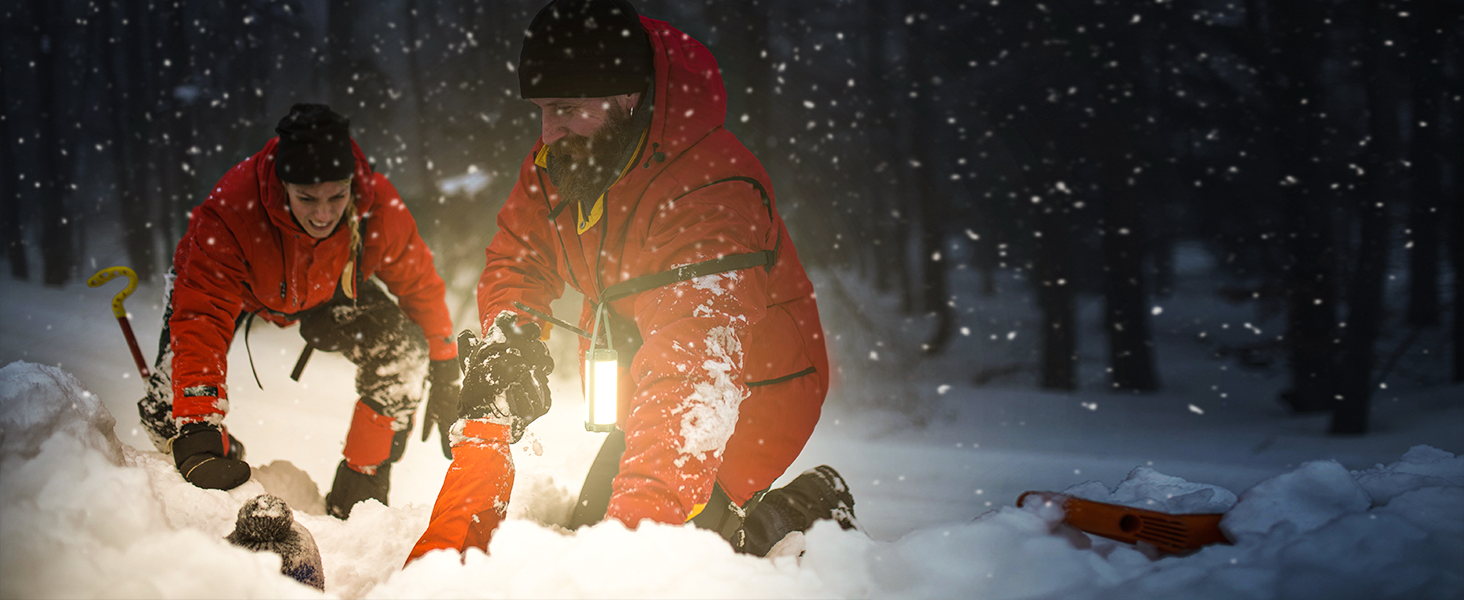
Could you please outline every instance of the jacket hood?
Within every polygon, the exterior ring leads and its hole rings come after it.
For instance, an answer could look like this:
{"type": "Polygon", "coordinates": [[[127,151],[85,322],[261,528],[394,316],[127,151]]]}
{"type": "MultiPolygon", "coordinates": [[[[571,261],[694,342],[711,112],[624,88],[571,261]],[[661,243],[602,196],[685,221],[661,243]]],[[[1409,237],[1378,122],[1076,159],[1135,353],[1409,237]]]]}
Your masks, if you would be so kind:
{"type": "MultiPolygon", "coordinates": [[[[653,176],[691,146],[724,125],[726,110],[725,86],[716,61],[711,52],[701,43],[665,22],[641,16],[641,21],[652,47],[654,79],[651,90],[653,109],[643,147],[634,149],[632,156],[648,157],[656,153],[662,153],[655,161],[646,163],[644,168],[631,168],[617,180],[616,185],[627,179],[642,179],[643,174],[653,176]],[[641,173],[649,168],[651,173],[641,173]]],[[[535,145],[532,155],[536,157],[544,152],[542,135],[535,145]]]]}
{"type": "Polygon", "coordinates": [[[725,124],[726,98],[725,86],[716,61],[711,52],[701,43],[665,22],[641,16],[641,20],[652,46],[655,83],[654,112],[647,144],[660,143],[658,150],[665,153],[669,162],[687,148],[725,124]]]}
{"type": "MultiPolygon", "coordinates": [[[[304,234],[304,230],[293,217],[288,207],[288,198],[281,181],[275,173],[276,149],[280,139],[276,137],[271,139],[259,153],[255,165],[255,173],[259,188],[259,196],[273,223],[282,231],[304,234]]],[[[376,186],[370,165],[362,151],[353,139],[351,144],[355,162],[352,189],[357,214],[363,217],[368,214],[375,202],[376,186]]],[[[330,237],[342,234],[347,228],[339,227],[330,237]]]]}

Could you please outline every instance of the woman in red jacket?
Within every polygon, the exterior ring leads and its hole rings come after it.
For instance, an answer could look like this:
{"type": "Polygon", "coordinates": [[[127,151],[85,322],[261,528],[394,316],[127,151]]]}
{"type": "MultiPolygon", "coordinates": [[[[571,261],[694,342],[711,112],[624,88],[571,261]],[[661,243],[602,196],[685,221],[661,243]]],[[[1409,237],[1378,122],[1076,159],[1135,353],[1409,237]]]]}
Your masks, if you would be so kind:
{"type": "Polygon", "coordinates": [[[775,205],[768,176],[756,158],[723,127],[727,98],[716,62],[704,46],[664,22],[639,16],[625,0],[556,0],[538,12],[525,37],[518,71],[522,95],[542,109],[542,137],[524,161],[517,184],[498,216],[499,231],[489,246],[477,294],[486,343],[469,351],[462,393],[462,418],[454,428],[454,457],[428,528],[408,560],[437,548],[483,547],[505,511],[514,473],[506,445],[548,408],[543,377],[554,367],[538,336],[538,317],[568,284],[586,296],[579,327],[591,331],[597,308],[606,310],[621,362],[618,420],[586,482],[571,527],[610,517],[632,527],[643,521],[696,524],[722,533],[740,551],[763,555],[788,532],[805,529],[817,518],[835,518],[853,528],[852,499],[843,480],[827,465],[808,471],[784,488],[766,492],[800,453],[817,422],[828,385],[828,361],[813,290],[775,205]]]}
{"type": "Polygon", "coordinates": [[[447,453],[446,429],[456,417],[458,366],[443,282],[403,200],[385,176],[374,172],[350,136],[348,120],[323,105],[297,103],[277,127],[278,137],[229,171],[191,214],[187,232],[178,245],[168,277],[166,309],[157,367],[139,407],[142,422],[159,451],[172,454],[182,477],[201,488],[232,489],[250,479],[241,446],[222,426],[228,408],[226,354],[238,327],[257,316],[283,327],[300,321],[302,335],[312,349],[341,352],[359,368],[355,384],[360,395],[327,506],[331,514],[345,519],[355,503],[372,497],[386,504],[391,464],[401,455],[416,407],[431,382],[424,434],[436,421],[447,453]],[[376,276],[399,301],[394,303],[371,277],[376,276]]]}

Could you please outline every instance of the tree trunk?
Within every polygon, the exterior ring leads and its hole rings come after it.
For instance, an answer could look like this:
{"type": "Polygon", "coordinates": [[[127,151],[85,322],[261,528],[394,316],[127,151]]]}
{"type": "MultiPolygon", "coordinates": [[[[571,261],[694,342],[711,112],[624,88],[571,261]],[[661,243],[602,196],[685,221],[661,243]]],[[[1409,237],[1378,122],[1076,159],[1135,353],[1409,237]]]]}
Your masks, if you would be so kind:
{"type": "MultiPolygon", "coordinates": [[[[1075,390],[1078,386],[1076,291],[1072,261],[1071,236],[1066,207],[1060,205],[1054,194],[1030,194],[1028,200],[1034,225],[1035,253],[1031,277],[1041,318],[1040,348],[1041,358],[1039,374],[1040,386],[1046,389],[1075,390]]],[[[1027,176],[1032,178],[1027,189],[1046,191],[1042,186],[1063,179],[1055,171],[1062,162],[1055,146],[1058,142],[1053,138],[1045,138],[1038,155],[1028,157],[1029,170],[1027,176]]]]}
{"type": "MultiPolygon", "coordinates": [[[[128,132],[127,117],[135,111],[129,104],[134,99],[124,91],[137,77],[137,73],[129,73],[126,81],[120,72],[120,56],[113,51],[120,40],[138,39],[126,33],[130,30],[119,32],[113,31],[113,1],[107,0],[99,3],[98,16],[107,49],[103,54],[104,70],[111,109],[109,113],[112,137],[110,146],[118,202],[122,205],[121,216],[124,244],[130,264],[142,282],[152,281],[156,274],[156,253],[149,204],[137,170],[131,163],[136,148],[128,132]]],[[[135,29],[135,25],[129,23],[128,28],[135,29]]]]}
{"type": "Polygon", "coordinates": [[[417,183],[414,195],[420,201],[435,197],[433,166],[430,151],[430,140],[432,136],[427,121],[427,92],[422,81],[422,71],[425,67],[421,59],[421,46],[417,45],[421,31],[419,24],[422,3],[418,0],[407,0],[405,8],[406,14],[406,44],[411,48],[409,56],[409,84],[413,94],[413,103],[417,160],[414,161],[417,183]]]}
{"type": "MultiPolygon", "coordinates": [[[[930,337],[921,347],[926,354],[937,354],[943,351],[954,336],[957,322],[950,300],[945,255],[942,248],[943,222],[949,218],[944,207],[950,200],[939,197],[936,183],[939,145],[933,120],[938,119],[937,89],[929,60],[912,60],[911,65],[913,108],[909,114],[910,145],[915,163],[908,176],[915,182],[915,208],[918,214],[921,285],[920,304],[926,315],[934,318],[934,328],[930,337]]],[[[921,19],[909,31],[928,44],[937,34],[927,21],[921,19]]],[[[920,13],[910,0],[906,0],[904,7],[907,14],[920,13]]]]}
{"type": "MultiPolygon", "coordinates": [[[[1148,392],[1159,388],[1149,324],[1148,289],[1145,265],[1149,242],[1145,198],[1162,197],[1160,171],[1143,161],[1155,132],[1150,124],[1157,121],[1144,80],[1144,42],[1130,39],[1111,44],[1110,34],[1094,33],[1093,46],[1106,48],[1086,58],[1100,88],[1098,104],[1105,105],[1094,112],[1080,149],[1099,168],[1102,243],[1104,265],[1105,325],[1109,349],[1110,383],[1113,390],[1148,392]]],[[[1131,10],[1099,5],[1093,8],[1100,24],[1117,25],[1136,15],[1131,10]]]]}
{"type": "Polygon", "coordinates": [[[1349,291],[1349,308],[1341,355],[1338,400],[1335,405],[1330,430],[1334,434],[1362,434],[1367,432],[1376,342],[1385,315],[1384,282],[1387,270],[1390,217],[1389,202],[1397,193],[1397,185],[1405,155],[1398,127],[1394,51],[1388,41],[1393,32],[1391,14],[1382,0],[1371,0],[1364,5],[1366,55],[1363,62],[1367,71],[1366,91],[1370,140],[1365,150],[1364,171],[1357,189],[1360,242],[1357,265],[1349,291]]]}
{"type": "MultiPolygon", "coordinates": [[[[873,271],[872,278],[875,289],[882,292],[897,291],[904,294],[902,309],[907,313],[914,309],[907,293],[911,285],[907,256],[908,223],[898,208],[903,204],[898,158],[888,151],[873,151],[869,155],[873,163],[866,175],[870,181],[869,202],[871,216],[869,245],[873,271]]],[[[885,0],[872,0],[863,5],[863,25],[870,34],[865,36],[864,69],[869,76],[856,82],[867,89],[864,95],[868,98],[867,131],[871,148],[890,149],[899,147],[898,130],[893,124],[897,117],[892,107],[893,84],[890,79],[896,66],[891,63],[889,55],[891,48],[889,36],[897,34],[884,28],[890,17],[892,3],[885,0]]]]}
{"type": "MultiPolygon", "coordinates": [[[[1327,123],[1310,107],[1324,100],[1322,91],[1314,79],[1322,64],[1328,13],[1318,2],[1288,0],[1272,3],[1269,28],[1261,29],[1259,17],[1251,23],[1256,36],[1263,36],[1268,71],[1264,84],[1273,107],[1271,134],[1278,150],[1276,158],[1282,180],[1283,241],[1288,252],[1286,341],[1292,386],[1281,397],[1293,412],[1308,413],[1329,409],[1334,397],[1337,297],[1336,267],[1337,247],[1329,206],[1333,200],[1321,168],[1307,157],[1330,155],[1325,142],[1327,123]]],[[[1258,16],[1264,11],[1253,5],[1246,13],[1258,16]]]]}
{"type": "MultiPolygon", "coordinates": [[[[41,222],[42,282],[48,285],[61,286],[68,282],[77,266],[73,229],[68,203],[70,194],[64,178],[69,161],[63,152],[69,153],[70,144],[69,121],[64,114],[74,98],[58,98],[56,84],[60,62],[55,54],[63,47],[57,35],[60,30],[57,13],[62,7],[46,0],[34,0],[32,9],[38,24],[38,49],[35,68],[37,75],[37,106],[39,110],[39,127],[42,133],[38,142],[38,163],[37,174],[41,222]]],[[[80,77],[68,68],[65,76],[80,77]]]]}
{"type": "Polygon", "coordinates": [[[1171,210],[1175,198],[1182,198],[1184,193],[1179,173],[1168,163],[1149,166],[1155,171],[1155,195],[1160,201],[1146,208],[1149,247],[1147,251],[1154,276],[1153,295],[1158,298],[1172,298],[1176,281],[1176,247],[1175,225],[1171,210]]]}
{"type": "Polygon", "coordinates": [[[1410,61],[1413,86],[1413,122],[1418,123],[1410,144],[1411,181],[1407,244],[1410,249],[1408,323],[1416,327],[1437,325],[1441,315],[1439,282],[1442,242],[1439,221],[1443,201],[1444,157],[1441,102],[1445,100],[1443,55],[1445,47],[1442,0],[1420,2],[1413,24],[1417,44],[1410,61]]]}
{"type": "Polygon", "coordinates": [[[1457,33],[1464,29],[1464,4],[1446,1],[1447,15],[1439,22],[1444,24],[1444,31],[1454,32],[1442,56],[1451,57],[1451,68],[1445,69],[1447,98],[1445,112],[1452,115],[1447,130],[1443,130],[1444,138],[1448,143],[1444,151],[1446,164],[1450,169],[1449,187],[1443,191],[1444,202],[1452,205],[1452,224],[1449,228],[1449,245],[1453,270],[1453,307],[1452,324],[1453,382],[1464,383],[1464,141],[1464,110],[1460,110],[1464,101],[1464,60],[1461,56],[1464,38],[1457,33]]]}
{"type": "Polygon", "coordinates": [[[352,61],[354,37],[354,16],[351,0],[327,0],[327,50],[329,58],[326,70],[331,104],[336,111],[344,113],[356,107],[352,92],[352,61]]]}
{"type": "Polygon", "coordinates": [[[155,118],[164,134],[163,142],[159,146],[162,157],[158,168],[161,176],[163,204],[168,212],[172,239],[180,239],[186,231],[188,224],[188,215],[195,203],[196,160],[188,152],[193,145],[193,101],[180,92],[189,79],[192,69],[192,54],[187,39],[183,2],[164,8],[164,25],[162,29],[162,44],[163,68],[158,70],[160,106],[155,118]]]}
{"type": "Polygon", "coordinates": [[[29,272],[20,211],[22,202],[18,177],[17,158],[12,140],[16,139],[11,128],[15,115],[5,86],[0,85],[0,132],[0,163],[7,166],[0,170],[0,210],[4,210],[0,217],[0,223],[3,223],[3,236],[12,277],[19,280],[28,280],[29,272]]]}
{"type": "Polygon", "coordinates": [[[1456,161],[1454,169],[1455,201],[1451,241],[1451,247],[1453,271],[1453,316],[1452,321],[1453,379],[1454,383],[1464,383],[1464,232],[1464,212],[1464,186],[1459,183],[1461,171],[1456,161]]]}
{"type": "Polygon", "coordinates": [[[773,82],[770,72],[769,47],[767,35],[769,28],[767,11],[771,9],[766,0],[751,0],[724,4],[730,16],[717,25],[720,31],[717,47],[712,50],[721,65],[728,97],[727,126],[749,150],[764,160],[771,160],[763,151],[768,148],[767,139],[770,135],[769,112],[773,82]]]}
{"type": "Polygon", "coordinates": [[[119,33],[127,79],[122,89],[125,101],[122,106],[124,129],[119,135],[131,150],[124,165],[119,165],[134,182],[133,192],[138,203],[132,209],[136,215],[148,219],[142,224],[153,239],[149,244],[163,248],[163,264],[171,264],[171,255],[178,238],[172,235],[158,171],[161,156],[155,136],[156,125],[151,113],[157,102],[157,83],[151,69],[147,48],[151,45],[134,41],[150,39],[155,34],[145,0],[122,0],[125,28],[119,33]]]}
{"type": "Polygon", "coordinates": [[[1159,389],[1148,320],[1146,278],[1144,266],[1145,236],[1143,204],[1136,187],[1124,183],[1124,175],[1132,171],[1116,165],[1105,165],[1103,169],[1106,181],[1102,201],[1104,219],[1102,244],[1105,261],[1105,315],[1111,371],[1111,385],[1114,390],[1151,391],[1159,389]]]}
{"type": "MultiPolygon", "coordinates": [[[[1375,344],[1384,314],[1383,299],[1383,284],[1387,266],[1387,237],[1390,220],[1386,203],[1376,202],[1379,197],[1376,193],[1367,195],[1374,202],[1367,202],[1359,209],[1360,229],[1360,243],[1357,266],[1349,293],[1349,310],[1343,338],[1338,390],[1330,430],[1334,434],[1362,434],[1367,432],[1369,408],[1373,384],[1371,377],[1375,360],[1375,344]]],[[[1381,187],[1375,182],[1367,186],[1375,190],[1381,187]]]]}

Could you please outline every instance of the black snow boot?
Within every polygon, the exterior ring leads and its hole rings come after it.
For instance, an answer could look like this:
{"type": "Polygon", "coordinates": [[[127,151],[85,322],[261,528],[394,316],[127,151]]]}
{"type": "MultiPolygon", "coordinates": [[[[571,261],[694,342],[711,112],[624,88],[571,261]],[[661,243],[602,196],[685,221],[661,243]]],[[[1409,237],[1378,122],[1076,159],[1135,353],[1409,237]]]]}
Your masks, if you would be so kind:
{"type": "Polygon", "coordinates": [[[248,481],[252,473],[249,465],[242,460],[243,446],[239,443],[235,452],[236,440],[231,439],[226,450],[225,435],[218,426],[200,422],[184,425],[178,438],[173,441],[172,450],[176,465],[183,478],[199,488],[225,490],[230,490],[248,481]]]}
{"type": "Polygon", "coordinates": [[[226,454],[226,458],[243,461],[245,457],[245,447],[239,439],[230,433],[228,437],[229,442],[226,454]]]}
{"type": "Polygon", "coordinates": [[[803,472],[788,485],[768,492],[744,520],[745,541],[741,551],[758,556],[766,556],[784,537],[796,532],[801,533],[810,528],[816,520],[827,519],[835,520],[844,530],[859,529],[853,510],[854,500],[845,481],[831,466],[823,465],[803,472]]]}
{"type": "Polygon", "coordinates": [[[239,511],[234,530],[225,539],[232,544],[256,552],[272,552],[282,557],[281,573],[319,590],[324,590],[324,576],[321,556],[312,535],[303,525],[295,521],[292,512],[285,502],[276,496],[265,494],[256,497],[246,502],[239,511]]]}
{"type": "Polygon", "coordinates": [[[331,491],[325,497],[327,511],[330,515],[343,520],[348,519],[355,504],[368,499],[375,499],[384,505],[388,504],[388,494],[390,486],[390,461],[375,467],[375,473],[370,475],[358,472],[348,466],[347,461],[343,460],[339,463],[331,491]]]}

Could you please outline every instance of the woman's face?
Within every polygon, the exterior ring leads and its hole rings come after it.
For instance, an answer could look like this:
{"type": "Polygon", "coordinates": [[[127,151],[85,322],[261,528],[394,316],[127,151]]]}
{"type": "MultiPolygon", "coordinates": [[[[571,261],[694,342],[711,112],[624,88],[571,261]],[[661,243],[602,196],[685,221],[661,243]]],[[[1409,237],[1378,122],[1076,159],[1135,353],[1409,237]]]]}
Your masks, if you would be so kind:
{"type": "Polygon", "coordinates": [[[330,236],[340,221],[347,205],[351,200],[350,179],[342,181],[325,182],[314,184],[299,184],[283,183],[289,200],[288,206],[297,223],[313,238],[322,239],[330,236]]]}

